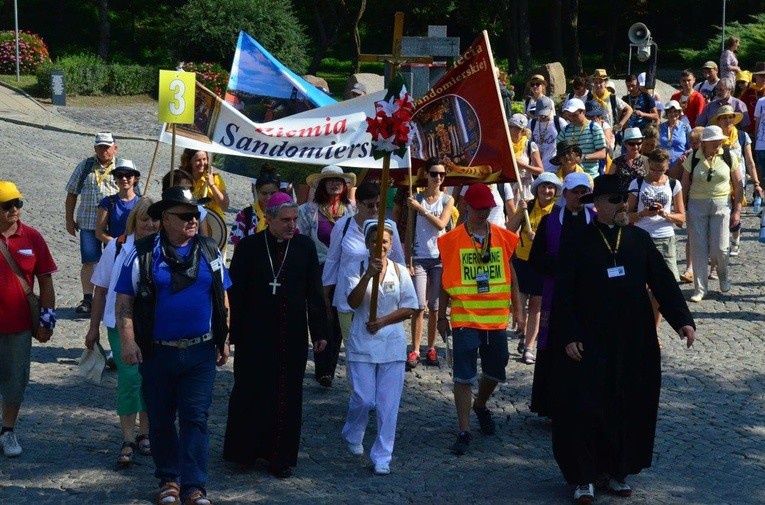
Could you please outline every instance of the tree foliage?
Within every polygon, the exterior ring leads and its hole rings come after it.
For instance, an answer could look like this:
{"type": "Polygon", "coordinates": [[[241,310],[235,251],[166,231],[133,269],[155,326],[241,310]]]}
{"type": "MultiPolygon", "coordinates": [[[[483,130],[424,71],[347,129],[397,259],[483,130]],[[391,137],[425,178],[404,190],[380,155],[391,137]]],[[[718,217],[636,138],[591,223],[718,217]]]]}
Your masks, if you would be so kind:
{"type": "Polygon", "coordinates": [[[180,9],[170,25],[171,38],[167,42],[179,60],[189,59],[200,61],[216,61],[225,66],[230,66],[233,56],[239,31],[244,30],[251,34],[270,52],[294,71],[301,72],[305,70],[308,63],[307,50],[307,37],[293,10],[292,3],[288,0],[191,0],[180,9]]]}

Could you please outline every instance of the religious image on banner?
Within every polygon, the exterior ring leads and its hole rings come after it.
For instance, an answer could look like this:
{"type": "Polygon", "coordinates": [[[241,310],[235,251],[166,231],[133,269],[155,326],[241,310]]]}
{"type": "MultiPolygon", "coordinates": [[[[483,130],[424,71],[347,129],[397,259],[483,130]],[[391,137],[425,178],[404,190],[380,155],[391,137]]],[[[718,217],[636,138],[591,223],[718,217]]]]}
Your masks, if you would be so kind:
{"type": "Polygon", "coordinates": [[[226,102],[254,122],[263,123],[286,117],[315,108],[336,103],[333,98],[293,72],[262,47],[255,39],[245,32],[240,31],[225,98],[226,102]]]}
{"type": "MultiPolygon", "coordinates": [[[[415,102],[415,112],[411,122],[414,132],[411,148],[412,166],[415,170],[411,180],[412,185],[420,187],[427,186],[427,174],[421,169],[425,160],[434,157],[442,161],[448,172],[443,185],[454,186],[478,182],[491,183],[514,181],[513,152],[497,79],[488,36],[485,32],[458,58],[450,70],[422,97],[415,102]]],[[[401,171],[391,171],[394,186],[405,186],[409,184],[408,173],[401,171]]],[[[360,174],[359,181],[378,181],[381,175],[373,170],[365,170],[360,174]]]]}
{"type": "MultiPolygon", "coordinates": [[[[191,124],[176,124],[176,133],[203,143],[208,144],[211,142],[209,136],[220,112],[220,102],[216,98],[215,94],[197,82],[196,87],[194,111],[194,122],[191,124]]],[[[172,133],[172,125],[169,123],[165,125],[165,132],[172,133]]]]}

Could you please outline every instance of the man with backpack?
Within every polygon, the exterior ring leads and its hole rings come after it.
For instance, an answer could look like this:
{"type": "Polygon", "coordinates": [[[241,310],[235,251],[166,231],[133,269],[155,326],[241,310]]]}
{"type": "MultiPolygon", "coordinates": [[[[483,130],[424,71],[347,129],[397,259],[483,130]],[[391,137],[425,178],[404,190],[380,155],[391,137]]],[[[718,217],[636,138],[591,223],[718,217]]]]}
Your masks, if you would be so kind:
{"type": "Polygon", "coordinates": [[[604,112],[603,118],[605,122],[611,125],[615,134],[621,131],[632,115],[633,111],[632,107],[614,93],[611,93],[606,87],[609,77],[605,69],[596,69],[591,78],[593,85],[592,95],[590,99],[599,103],[604,112]]]}
{"type": "Polygon", "coordinates": [[[111,132],[96,133],[94,145],[95,155],[81,161],[74,170],[66,186],[65,215],[67,232],[74,237],[79,232],[81,260],[82,265],[80,275],[83,293],[83,299],[75,309],[76,313],[85,316],[90,314],[94,287],[90,281],[96,264],[101,257],[102,245],[96,236],[96,222],[99,202],[104,198],[117,193],[119,188],[111,173],[115,168],[117,145],[111,132]],[[75,220],[75,207],[77,207],[77,212],[75,220]],[[81,196],[78,208],[77,201],[81,196]]]}
{"type": "Polygon", "coordinates": [[[603,130],[600,125],[587,119],[585,115],[585,104],[580,100],[575,98],[568,101],[562,110],[569,114],[570,123],[558,134],[557,143],[566,140],[577,145],[582,150],[582,159],[581,164],[586,173],[595,179],[599,174],[599,161],[606,159],[606,143],[603,130]]]}
{"type": "Polygon", "coordinates": [[[531,140],[537,144],[545,172],[556,172],[558,167],[549,162],[556,154],[556,139],[559,133],[567,126],[568,122],[564,119],[555,114],[555,109],[553,100],[547,96],[543,96],[536,101],[535,117],[530,120],[529,124],[529,128],[531,132],[531,140]]]}

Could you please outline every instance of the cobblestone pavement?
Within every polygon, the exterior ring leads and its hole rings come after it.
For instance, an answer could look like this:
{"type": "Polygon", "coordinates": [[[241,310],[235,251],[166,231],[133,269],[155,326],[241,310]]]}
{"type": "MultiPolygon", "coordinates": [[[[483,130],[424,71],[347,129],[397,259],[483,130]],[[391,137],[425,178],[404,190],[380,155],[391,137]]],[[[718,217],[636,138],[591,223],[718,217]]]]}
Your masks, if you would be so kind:
{"type": "MultiPolygon", "coordinates": [[[[312,379],[312,363],[306,373],[303,441],[294,478],[282,481],[271,478],[263,467],[241,468],[222,461],[221,452],[233,368],[230,363],[220,369],[210,416],[210,497],[218,504],[273,503],[317,504],[416,503],[570,503],[571,495],[552,458],[549,423],[528,412],[532,370],[514,356],[507,368],[509,379],[489,403],[497,421],[497,435],[488,437],[477,434],[468,454],[458,458],[447,451],[457,431],[448,368],[419,368],[407,374],[391,476],[373,477],[362,458],[347,456],[339,437],[349,396],[343,366],[333,389],[321,389],[312,379]]],[[[0,120],[0,179],[15,180],[25,195],[24,220],[44,233],[60,268],[55,278],[60,322],[50,343],[33,345],[31,380],[16,430],[25,453],[15,460],[0,456],[0,504],[68,503],[153,504],[155,483],[151,458],[137,456],[137,463],[127,470],[116,470],[114,464],[121,440],[115,411],[115,373],[106,371],[101,386],[85,385],[76,373],[87,323],[74,318],[73,308],[80,298],[78,243],[65,232],[63,215],[64,185],[76,163],[91,152],[92,137],[75,132],[53,131],[0,120]]],[[[653,467],[630,479],[636,491],[628,503],[765,504],[765,393],[763,339],[763,254],[756,240],[757,221],[749,212],[745,217],[741,256],[732,260],[733,289],[727,297],[713,292],[705,302],[691,306],[697,319],[699,340],[688,351],[665,324],[662,329],[664,379],[653,467]]],[[[150,106],[121,109],[64,109],[58,113],[84,133],[114,125],[113,130],[148,136],[157,126],[150,106]]],[[[133,159],[146,174],[154,148],[153,142],[127,139],[119,142],[120,155],[133,159]]],[[[225,174],[234,210],[249,202],[249,183],[245,177],[225,174]]],[[[169,147],[162,145],[158,158],[163,174],[169,164],[169,147]]],[[[597,503],[627,503],[604,494],[597,497],[597,503]]],[[[158,195],[156,182],[149,194],[158,195]]]]}

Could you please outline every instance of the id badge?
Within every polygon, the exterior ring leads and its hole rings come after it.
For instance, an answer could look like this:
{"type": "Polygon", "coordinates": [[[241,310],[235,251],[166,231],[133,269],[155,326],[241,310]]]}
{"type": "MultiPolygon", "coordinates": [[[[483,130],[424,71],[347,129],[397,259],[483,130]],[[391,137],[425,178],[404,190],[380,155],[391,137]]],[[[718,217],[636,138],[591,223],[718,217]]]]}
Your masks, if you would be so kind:
{"type": "Polygon", "coordinates": [[[477,293],[486,293],[490,291],[489,276],[487,272],[483,272],[476,275],[477,289],[477,293]]]}
{"type": "Polygon", "coordinates": [[[621,277],[625,276],[625,268],[622,266],[614,266],[616,267],[608,268],[607,271],[608,277],[611,278],[621,277]]]}
{"type": "Polygon", "coordinates": [[[395,291],[395,283],[392,281],[387,281],[383,283],[383,292],[387,294],[392,293],[395,291]]]}

